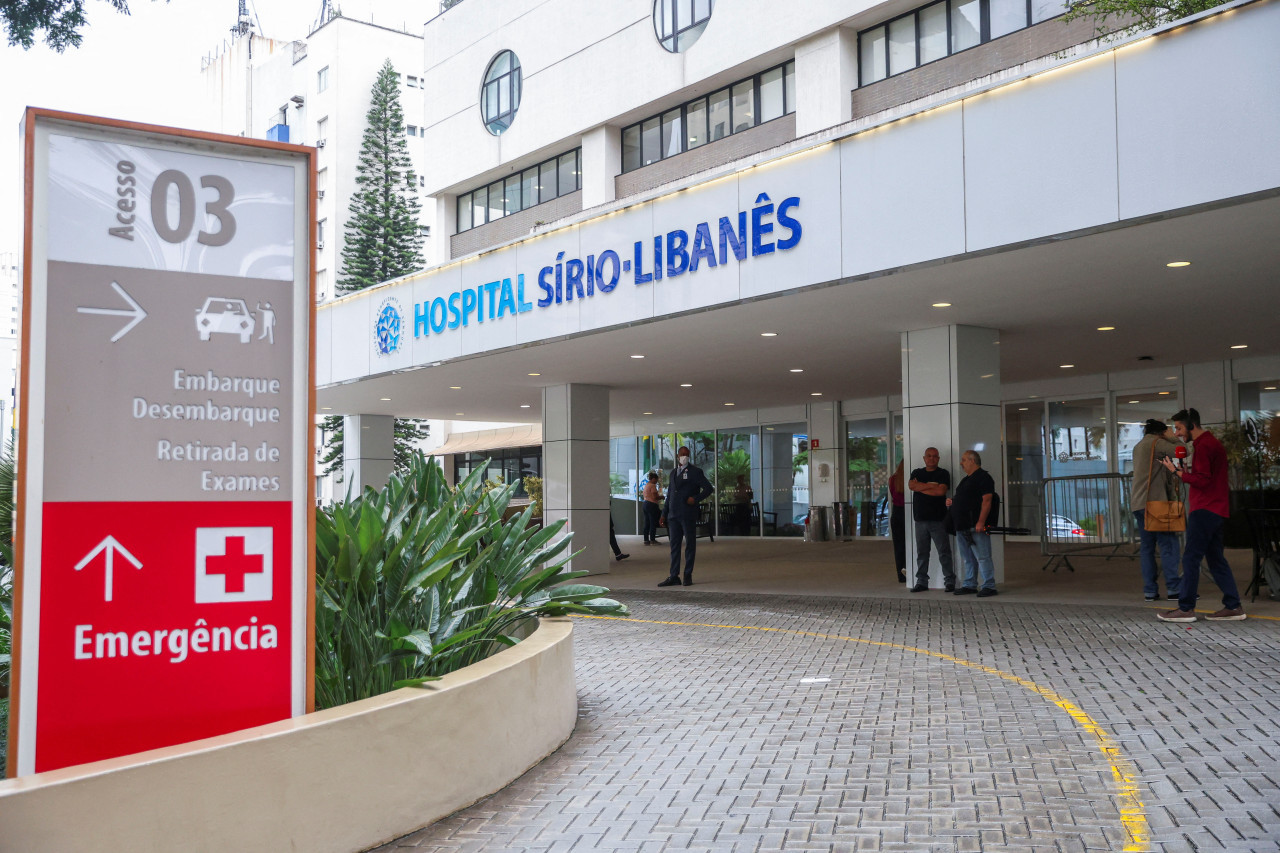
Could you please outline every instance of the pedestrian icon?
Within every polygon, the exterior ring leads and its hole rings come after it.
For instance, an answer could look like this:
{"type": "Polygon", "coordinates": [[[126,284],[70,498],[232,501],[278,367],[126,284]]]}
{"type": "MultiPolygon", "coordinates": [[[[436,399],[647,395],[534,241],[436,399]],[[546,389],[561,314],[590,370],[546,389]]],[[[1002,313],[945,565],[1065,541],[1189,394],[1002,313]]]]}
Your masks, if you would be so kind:
{"type": "Polygon", "coordinates": [[[259,337],[259,340],[266,338],[269,344],[274,344],[274,332],[276,316],[270,302],[267,302],[264,307],[262,303],[258,303],[257,308],[262,316],[262,333],[259,337]]]}

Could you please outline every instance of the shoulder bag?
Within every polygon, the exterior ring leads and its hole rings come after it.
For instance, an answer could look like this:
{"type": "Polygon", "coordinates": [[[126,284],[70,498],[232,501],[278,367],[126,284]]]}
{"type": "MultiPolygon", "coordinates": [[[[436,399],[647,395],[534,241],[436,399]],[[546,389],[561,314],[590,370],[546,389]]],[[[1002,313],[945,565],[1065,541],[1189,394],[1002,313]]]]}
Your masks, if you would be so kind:
{"type": "Polygon", "coordinates": [[[1186,528],[1184,504],[1181,500],[1150,500],[1150,489],[1154,476],[1154,460],[1156,441],[1152,441],[1148,482],[1148,499],[1145,505],[1144,526],[1148,532],[1183,532],[1186,528]]]}

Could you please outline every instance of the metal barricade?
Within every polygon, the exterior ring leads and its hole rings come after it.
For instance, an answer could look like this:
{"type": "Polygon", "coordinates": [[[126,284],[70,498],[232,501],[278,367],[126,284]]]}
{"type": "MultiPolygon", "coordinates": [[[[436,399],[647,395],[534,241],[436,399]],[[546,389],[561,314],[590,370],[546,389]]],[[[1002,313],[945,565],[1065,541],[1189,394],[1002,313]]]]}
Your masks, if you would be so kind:
{"type": "Polygon", "coordinates": [[[1042,503],[1044,514],[1041,538],[1042,554],[1050,558],[1042,568],[1057,571],[1059,561],[1073,572],[1070,555],[1104,556],[1108,558],[1137,558],[1136,541],[1137,532],[1133,515],[1129,510],[1129,497],[1132,478],[1131,474],[1101,474],[1047,478],[1042,481],[1042,503]]]}

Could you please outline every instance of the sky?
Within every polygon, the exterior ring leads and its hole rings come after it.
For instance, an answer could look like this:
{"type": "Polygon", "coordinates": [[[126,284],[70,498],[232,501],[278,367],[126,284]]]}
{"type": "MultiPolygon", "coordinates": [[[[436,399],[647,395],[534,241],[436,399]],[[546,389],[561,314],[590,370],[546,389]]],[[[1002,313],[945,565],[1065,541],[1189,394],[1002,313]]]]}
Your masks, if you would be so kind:
{"type": "MultiPolygon", "coordinates": [[[[104,0],[87,0],[87,21],[81,46],[58,54],[39,42],[28,51],[7,44],[7,34],[0,30],[0,129],[0,253],[21,251],[23,161],[18,128],[27,105],[162,125],[200,128],[204,94],[200,73],[202,57],[213,52],[229,35],[237,16],[239,0],[130,0],[130,16],[117,13],[104,0]]],[[[288,41],[304,37],[321,9],[321,0],[249,0],[261,25],[260,34],[288,41]]]]}

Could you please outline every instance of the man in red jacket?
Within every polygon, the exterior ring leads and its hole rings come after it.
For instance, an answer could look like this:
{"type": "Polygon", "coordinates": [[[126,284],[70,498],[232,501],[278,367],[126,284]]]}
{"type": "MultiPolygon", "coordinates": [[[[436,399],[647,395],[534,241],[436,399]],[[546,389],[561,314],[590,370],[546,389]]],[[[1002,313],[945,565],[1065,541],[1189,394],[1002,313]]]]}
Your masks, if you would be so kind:
{"type": "Polygon", "coordinates": [[[1169,459],[1162,460],[1165,467],[1189,486],[1189,509],[1182,566],[1183,574],[1178,609],[1156,614],[1159,620],[1171,622],[1194,622],[1197,618],[1194,611],[1197,594],[1201,560],[1207,558],[1210,573],[1223,594],[1223,608],[1205,618],[1216,621],[1234,621],[1246,618],[1230,566],[1224,555],[1223,527],[1229,514],[1229,490],[1226,452],[1220,441],[1201,427],[1199,413],[1194,409],[1184,409],[1173,416],[1177,436],[1193,445],[1190,469],[1180,469],[1169,459]]]}

